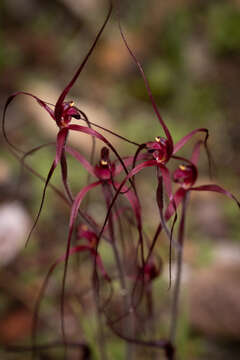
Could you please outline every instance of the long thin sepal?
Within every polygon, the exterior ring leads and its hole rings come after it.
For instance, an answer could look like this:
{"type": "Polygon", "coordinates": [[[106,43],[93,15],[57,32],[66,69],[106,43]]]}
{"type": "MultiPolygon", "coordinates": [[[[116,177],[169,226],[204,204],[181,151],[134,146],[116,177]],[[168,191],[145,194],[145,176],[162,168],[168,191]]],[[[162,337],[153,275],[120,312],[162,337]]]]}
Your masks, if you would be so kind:
{"type": "Polygon", "coordinates": [[[4,107],[2,121],[2,130],[4,138],[9,146],[16,151],[22,153],[24,153],[24,151],[18,148],[9,140],[6,130],[6,124],[5,126],[6,120],[6,114],[8,107],[15,97],[19,95],[26,95],[31,97],[35,99],[50,115],[54,120],[54,114],[51,108],[42,100],[36,96],[32,94],[27,92],[22,91],[20,92],[16,92],[8,97],[4,107]]]}
{"type": "Polygon", "coordinates": [[[169,130],[162,118],[159,111],[156,103],[154,98],[147,78],[142,67],[142,66],[136,57],[136,56],[130,48],[128,44],[127,40],[123,32],[122,27],[120,21],[120,17],[118,14],[118,20],[119,28],[121,35],[122,38],[128,51],[133,59],[134,62],[137,66],[140,73],[142,77],[149,97],[153,107],[155,113],[165,133],[170,145],[171,149],[172,151],[173,149],[173,140],[169,130]]]}
{"type": "Polygon", "coordinates": [[[68,129],[65,128],[59,131],[57,138],[57,142],[56,155],[54,160],[52,164],[46,179],[44,187],[41,201],[39,209],[33,225],[28,236],[25,246],[27,246],[31,236],[36,226],[40,216],[43,206],[45,198],[47,187],[52,176],[61,158],[62,152],[64,147],[68,132],[68,129]]]}
{"type": "Polygon", "coordinates": [[[59,123],[62,112],[62,105],[66,96],[76,81],[84,67],[93,51],[105,27],[109,20],[112,10],[112,5],[110,2],[110,7],[106,18],[92,45],[86,55],[84,59],[79,67],[71,80],[62,92],[57,101],[55,108],[55,113],[56,121],[59,123]]]}
{"type": "Polygon", "coordinates": [[[66,340],[65,337],[64,314],[64,309],[65,291],[66,279],[67,273],[68,263],[70,252],[71,244],[71,240],[74,228],[75,223],[78,213],[79,208],[84,197],[91,189],[97,186],[102,182],[98,181],[96,182],[88,185],[81,190],[77,195],[73,202],[71,212],[69,224],[69,229],[67,243],[66,253],[65,257],[64,270],[62,285],[61,302],[61,326],[63,338],[64,342],[66,340]]]}
{"type": "Polygon", "coordinates": [[[234,200],[237,204],[240,209],[240,203],[236,197],[231,193],[218,185],[214,184],[209,184],[207,185],[203,185],[195,187],[193,187],[189,188],[189,191],[207,191],[216,192],[225,195],[230,198],[234,200]]]}

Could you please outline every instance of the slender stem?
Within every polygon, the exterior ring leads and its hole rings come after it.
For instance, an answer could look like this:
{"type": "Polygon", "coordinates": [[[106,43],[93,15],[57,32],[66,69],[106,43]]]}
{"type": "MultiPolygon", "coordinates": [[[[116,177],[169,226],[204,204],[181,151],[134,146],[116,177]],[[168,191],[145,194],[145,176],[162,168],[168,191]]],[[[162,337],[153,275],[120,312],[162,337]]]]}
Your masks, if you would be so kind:
{"type": "MultiPolygon", "coordinates": [[[[112,246],[117,266],[118,270],[120,283],[122,288],[122,290],[126,291],[126,284],[124,272],[122,266],[121,261],[117,247],[115,236],[115,235],[112,214],[113,213],[110,213],[108,223],[109,221],[109,230],[110,242],[112,246]]],[[[112,198],[111,188],[110,188],[109,184],[105,183],[103,183],[103,190],[106,202],[107,208],[110,206],[112,198]]]]}
{"type": "MultiPolygon", "coordinates": [[[[130,298],[126,282],[125,275],[117,246],[115,235],[114,228],[112,213],[110,213],[109,218],[109,233],[112,247],[118,271],[121,290],[122,295],[123,299],[123,313],[126,313],[128,318],[127,320],[126,329],[128,335],[132,336],[134,331],[133,315],[130,311],[131,305],[131,298],[130,298]]],[[[107,207],[108,209],[113,198],[110,186],[106,183],[107,184],[103,184],[103,189],[106,201],[107,207]]],[[[126,345],[126,360],[130,360],[134,358],[134,346],[128,342],[126,345]]],[[[124,326],[125,328],[125,323],[124,326]]]]}
{"type": "MultiPolygon", "coordinates": [[[[154,298],[153,285],[152,283],[148,283],[146,287],[146,298],[147,306],[148,324],[148,328],[147,328],[150,338],[155,339],[156,333],[155,319],[154,302],[154,298]]],[[[151,360],[157,359],[156,358],[156,352],[153,348],[151,352],[150,351],[151,360]]]]}
{"type": "Polygon", "coordinates": [[[181,285],[182,269],[183,248],[184,240],[185,220],[187,204],[188,197],[188,193],[187,192],[183,199],[182,206],[182,212],[179,226],[178,239],[178,243],[179,245],[176,250],[177,252],[177,263],[176,278],[174,287],[173,292],[173,296],[171,312],[170,336],[170,340],[173,345],[175,344],[178,321],[179,309],[180,286],[181,285]]]}
{"type": "Polygon", "coordinates": [[[106,343],[106,339],[104,329],[104,320],[103,315],[99,306],[99,298],[97,292],[97,290],[93,282],[93,300],[95,304],[95,308],[97,319],[97,336],[100,354],[100,359],[103,360],[108,360],[107,350],[106,343]]]}

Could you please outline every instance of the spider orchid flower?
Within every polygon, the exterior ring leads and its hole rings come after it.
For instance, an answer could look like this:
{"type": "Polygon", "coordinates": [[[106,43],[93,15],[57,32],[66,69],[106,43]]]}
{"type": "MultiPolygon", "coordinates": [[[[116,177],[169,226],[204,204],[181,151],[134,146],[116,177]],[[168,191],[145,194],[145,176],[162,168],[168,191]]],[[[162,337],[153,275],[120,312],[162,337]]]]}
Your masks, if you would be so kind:
{"type": "Polygon", "coordinates": [[[123,32],[121,24],[119,14],[118,16],[118,21],[120,33],[127,50],[132,58],[137,67],[140,74],[143,79],[146,89],[154,111],[161,126],[165,134],[165,137],[157,136],[153,142],[149,142],[141,145],[137,153],[145,148],[150,152],[152,152],[154,159],[163,164],[166,164],[174,154],[182,148],[196,133],[201,132],[205,133],[205,139],[204,144],[206,148],[208,156],[209,154],[207,147],[208,130],[205,128],[199,128],[192,131],[185,136],[179,141],[174,146],[173,138],[159,111],[151,90],[150,85],[141,64],[134,53],[131,49],[123,32]]]}
{"type": "MultiPolygon", "coordinates": [[[[38,104],[45,109],[50,116],[55,122],[58,128],[58,132],[56,142],[56,154],[47,176],[43,191],[41,203],[32,228],[27,239],[26,245],[38,221],[43,205],[48,184],[58,164],[61,163],[61,168],[63,183],[67,194],[70,200],[73,200],[67,181],[67,163],[65,153],[65,147],[69,131],[76,131],[85,133],[94,138],[97,138],[106,143],[116,154],[120,158],[116,151],[104,136],[89,127],[82,126],[75,124],[71,124],[72,118],[78,119],[82,119],[83,112],[76,108],[72,101],[65,101],[66,97],[85,66],[97,43],[103,31],[109,20],[112,10],[112,5],[111,3],[107,16],[87,54],[71,80],[64,89],[60,95],[53,109],[47,102],[28,92],[23,91],[17,92],[9,96],[4,107],[2,125],[2,129],[4,137],[12,152],[16,155],[16,153],[25,153],[20,149],[19,149],[10,141],[6,132],[6,114],[8,107],[15,97],[22,94],[30,97],[37,101],[38,104]]],[[[85,121],[86,117],[84,117],[85,121]]],[[[125,170],[127,172],[126,167],[125,170]]]]}
{"type": "MultiPolygon", "coordinates": [[[[178,206],[182,201],[186,194],[192,191],[205,191],[216,192],[224,195],[230,198],[235,201],[239,208],[240,207],[240,203],[236,197],[228,191],[216,184],[211,184],[196,186],[195,185],[198,175],[197,165],[199,156],[199,149],[202,143],[200,140],[195,146],[193,150],[192,156],[190,162],[186,164],[180,164],[173,174],[173,179],[179,186],[176,192],[174,197],[176,206],[178,206]]],[[[168,211],[167,209],[166,215],[167,219],[173,215],[173,211],[172,204],[169,204],[168,211]]]]}
{"type": "MultiPolygon", "coordinates": [[[[211,170],[210,157],[207,145],[208,133],[208,129],[204,128],[199,128],[192,131],[186,135],[174,145],[173,139],[171,134],[159,111],[151,90],[150,85],[141,64],[129,46],[126,38],[123,32],[120,20],[120,16],[118,14],[118,21],[120,33],[127,50],[131,56],[138,69],[140,74],[143,79],[147,92],[153,108],[165,136],[156,136],[155,141],[151,141],[140,145],[135,154],[133,164],[133,170],[139,154],[142,150],[146,149],[147,151],[146,158],[150,153],[153,160],[153,162],[145,161],[143,167],[155,166],[157,169],[158,186],[156,194],[160,217],[164,229],[171,242],[173,227],[170,233],[166,225],[163,212],[163,182],[169,200],[174,203],[174,199],[172,191],[171,180],[168,169],[167,169],[166,165],[171,158],[175,158],[178,151],[197,133],[205,133],[204,145],[208,156],[210,170],[211,170]]],[[[140,165],[134,169],[138,172],[141,166],[140,165]]]]}
{"type": "Polygon", "coordinates": [[[5,129],[6,113],[8,107],[15,97],[19,95],[26,95],[31,97],[36,100],[38,104],[46,110],[50,116],[55,122],[59,129],[60,139],[62,138],[66,139],[68,131],[64,130],[69,128],[72,118],[80,119],[83,113],[76,108],[73,101],[65,101],[66,97],[78,78],[80,74],[84,68],[96,45],[103,31],[109,20],[112,10],[112,6],[111,4],[107,16],[96,37],[92,45],[75,73],[73,77],[61,93],[53,109],[47,102],[28,92],[22,91],[16,92],[9,96],[4,107],[3,116],[3,120],[2,124],[3,132],[5,139],[9,146],[14,150],[18,152],[23,153],[24,152],[13,145],[9,139],[5,129]]]}
{"type": "MultiPolygon", "coordinates": [[[[187,194],[193,191],[205,191],[216,192],[224,195],[235,201],[239,208],[240,207],[240,203],[236,197],[231,193],[220,186],[216,184],[209,184],[205,185],[195,186],[198,176],[198,171],[197,166],[199,155],[200,148],[203,143],[202,141],[198,141],[194,147],[190,161],[186,159],[180,157],[177,159],[184,161],[185,163],[179,165],[177,169],[173,172],[173,181],[179,185],[176,191],[172,200],[169,204],[165,212],[164,218],[166,222],[175,214],[178,207],[183,201],[187,194]]],[[[147,259],[150,257],[158,237],[162,229],[162,224],[160,223],[157,229],[153,239],[152,244],[149,251],[147,259]]]]}

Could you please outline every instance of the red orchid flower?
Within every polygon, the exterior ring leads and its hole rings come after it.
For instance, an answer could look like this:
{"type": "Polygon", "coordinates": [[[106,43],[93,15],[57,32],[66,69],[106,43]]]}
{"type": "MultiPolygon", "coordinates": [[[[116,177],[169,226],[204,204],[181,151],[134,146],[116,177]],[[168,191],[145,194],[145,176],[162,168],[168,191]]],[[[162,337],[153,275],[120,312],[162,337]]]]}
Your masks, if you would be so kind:
{"type": "Polygon", "coordinates": [[[50,105],[33,94],[23,91],[17,92],[9,96],[4,107],[2,125],[2,129],[4,137],[12,152],[16,155],[16,153],[24,153],[24,152],[11,143],[6,132],[5,124],[6,120],[6,113],[8,107],[15,97],[21,94],[29,96],[36,100],[38,104],[44,108],[55,122],[59,129],[56,141],[56,154],[47,176],[40,205],[39,210],[29,235],[26,243],[26,245],[37,223],[43,206],[47,187],[52,176],[58,164],[61,164],[62,177],[64,186],[67,194],[72,202],[72,196],[67,181],[67,165],[65,153],[65,147],[69,130],[82,132],[94,137],[98,138],[109,145],[108,141],[104,137],[94,130],[90,128],[77,125],[71,125],[72,118],[81,119],[83,113],[75,107],[72,101],[67,102],[64,100],[81,73],[94,49],[110,17],[112,10],[112,5],[111,3],[107,16],[94,41],[84,59],[71,80],[61,93],[53,109],[49,106],[50,105]]]}
{"type": "MultiPolygon", "coordinates": [[[[236,202],[239,208],[240,207],[240,203],[236,197],[228,191],[216,184],[210,184],[198,186],[194,186],[197,180],[198,174],[197,165],[199,157],[200,148],[204,142],[199,141],[194,147],[190,161],[186,159],[178,157],[178,159],[184,161],[186,164],[180,164],[173,174],[173,179],[179,186],[174,195],[172,200],[169,204],[165,212],[164,218],[166,222],[175,214],[178,207],[183,201],[187,194],[193,191],[205,191],[216,192],[224,195],[230,198],[236,202]]],[[[157,229],[153,239],[151,247],[150,247],[147,259],[151,256],[154,247],[158,237],[162,229],[162,224],[160,223],[157,229]]]]}
{"type": "Polygon", "coordinates": [[[165,134],[165,137],[157,136],[154,142],[149,142],[145,144],[141,145],[141,149],[146,148],[151,152],[152,152],[155,159],[163,164],[167,163],[171,157],[185,145],[195,134],[199,132],[203,132],[206,134],[204,144],[208,153],[207,145],[208,131],[206,128],[199,128],[192,131],[185,136],[179,141],[174,145],[172,137],[170,132],[161,115],[159,111],[151,90],[150,85],[141,64],[129,46],[126,38],[123,32],[119,16],[118,17],[118,22],[121,36],[127,49],[138,69],[142,77],[150,100],[154,111],[165,134]]]}
{"type": "MultiPolygon", "coordinates": [[[[240,203],[236,197],[228,191],[216,184],[210,184],[198,186],[194,186],[197,180],[198,174],[197,166],[199,155],[199,149],[202,143],[200,140],[195,146],[191,158],[191,162],[186,164],[182,164],[178,166],[173,175],[174,181],[179,184],[179,188],[176,192],[174,197],[176,200],[176,206],[178,206],[182,201],[186,194],[192,191],[207,191],[216,192],[225,195],[234,200],[240,208],[240,203]]],[[[167,217],[172,216],[172,204],[170,204],[166,214],[167,217]]]]}
{"type": "Polygon", "coordinates": [[[160,136],[156,136],[155,141],[151,141],[141,145],[139,147],[135,154],[133,164],[133,170],[139,154],[142,150],[147,149],[148,155],[151,154],[153,162],[145,161],[142,168],[140,164],[133,172],[137,172],[146,167],[153,166],[157,168],[157,176],[158,182],[157,195],[157,202],[161,221],[164,229],[171,242],[173,227],[170,232],[166,225],[163,210],[163,184],[164,184],[166,192],[170,201],[172,201],[174,206],[174,198],[172,193],[171,180],[166,165],[171,158],[176,158],[176,153],[197,133],[205,133],[204,145],[208,156],[210,172],[211,171],[210,156],[207,145],[207,140],[209,135],[207,128],[199,128],[192,131],[186,135],[174,145],[172,136],[159,111],[151,90],[150,85],[141,64],[129,46],[121,26],[120,17],[118,14],[118,22],[121,35],[125,45],[139,71],[142,77],[150,100],[155,113],[165,134],[165,137],[160,136]]]}

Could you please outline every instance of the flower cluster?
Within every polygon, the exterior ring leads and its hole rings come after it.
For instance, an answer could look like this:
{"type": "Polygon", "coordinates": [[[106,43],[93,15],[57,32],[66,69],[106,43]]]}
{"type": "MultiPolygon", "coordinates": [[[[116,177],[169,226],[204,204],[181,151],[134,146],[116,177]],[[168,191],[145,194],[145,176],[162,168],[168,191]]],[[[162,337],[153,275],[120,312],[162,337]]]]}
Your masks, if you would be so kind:
{"type": "Polygon", "coordinates": [[[51,274],[59,263],[64,262],[61,302],[61,313],[63,344],[67,347],[68,343],[65,319],[66,286],[69,257],[77,253],[87,253],[92,264],[92,280],[90,286],[96,299],[99,315],[105,317],[107,326],[130,347],[143,346],[163,350],[167,359],[174,359],[175,347],[175,332],[177,324],[177,302],[180,280],[175,282],[173,295],[175,299],[171,317],[171,329],[169,337],[156,339],[155,326],[152,285],[162,273],[162,263],[156,247],[162,228],[166,234],[170,245],[170,271],[172,249],[177,252],[181,261],[187,203],[186,199],[192,191],[207,191],[220,193],[232,199],[239,205],[238,200],[229,192],[216,184],[196,185],[198,174],[198,161],[201,148],[205,148],[210,160],[207,144],[208,132],[207,128],[198,128],[191,131],[174,145],[171,133],[161,116],[151,91],[150,86],[141,65],[130,48],[119,22],[121,36],[144,81],[153,109],[159,122],[159,133],[163,132],[164,136],[157,135],[153,140],[139,144],[105,128],[104,132],[108,131],[123,141],[127,141],[137,148],[134,153],[123,157],[107,138],[99,131],[92,129],[93,124],[83,112],[71,101],[65,100],[69,92],[85,66],[110,18],[112,6],[90,49],[74,75],[60,95],[54,106],[28,92],[16,92],[7,99],[3,115],[3,134],[12,152],[19,158],[24,166],[28,154],[38,151],[41,147],[36,148],[25,154],[9,140],[6,130],[6,116],[8,107],[15,97],[21,94],[33,98],[48,114],[51,120],[55,121],[58,131],[56,139],[56,153],[45,181],[41,203],[32,229],[27,240],[28,241],[39,219],[48,186],[57,166],[61,167],[62,182],[65,193],[60,195],[70,204],[68,233],[66,235],[66,251],[51,267],[42,287],[36,307],[33,330],[34,343],[32,349],[36,350],[36,330],[40,303],[51,274]],[[156,225],[156,230],[153,236],[147,235],[145,231],[146,221],[140,197],[141,191],[136,180],[138,174],[146,168],[153,168],[157,181],[157,187],[152,189],[156,198],[156,203],[159,213],[159,221],[156,225]],[[73,131],[84,133],[103,143],[98,161],[94,163],[68,144],[68,134],[73,131]],[[89,182],[73,195],[69,185],[68,172],[68,164],[66,154],[72,156],[89,175],[89,182]],[[89,207],[82,207],[83,201],[94,189],[99,190],[105,209],[102,222],[89,213],[89,207]],[[190,157],[185,159],[177,154],[188,141],[196,136],[201,137],[204,133],[204,139],[197,139],[190,157]],[[102,243],[107,243],[112,250],[115,268],[108,268],[101,251],[102,243]],[[139,309],[144,313],[150,324],[146,332],[148,336],[143,336],[136,326],[139,319],[139,309]],[[115,315],[111,310],[118,297],[121,299],[119,314],[115,315]],[[107,286],[111,289],[110,294],[104,302],[101,296],[101,289],[107,286]],[[183,209],[180,221],[176,223],[178,209],[181,204],[183,209]],[[169,167],[170,162],[178,163],[176,170],[172,173],[169,167]],[[168,221],[174,216],[173,226],[169,227],[168,221]],[[80,124],[72,124],[73,118],[84,123],[80,124]],[[178,232],[174,227],[178,223],[178,232]]]}

